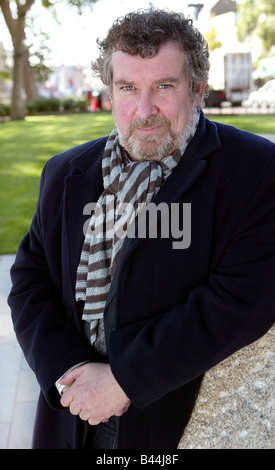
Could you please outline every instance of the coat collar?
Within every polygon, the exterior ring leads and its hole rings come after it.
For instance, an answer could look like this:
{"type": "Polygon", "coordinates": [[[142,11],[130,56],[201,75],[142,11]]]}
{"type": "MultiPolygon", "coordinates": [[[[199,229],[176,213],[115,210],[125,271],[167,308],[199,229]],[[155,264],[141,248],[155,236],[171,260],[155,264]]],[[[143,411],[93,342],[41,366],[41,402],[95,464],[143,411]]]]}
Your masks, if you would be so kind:
{"type": "Polygon", "coordinates": [[[81,145],[75,148],[80,150],[73,154],[73,158],[71,160],[71,166],[77,170],[78,172],[82,173],[89,172],[87,173],[93,172],[98,170],[101,171],[101,162],[104,150],[108,137],[109,136],[105,136],[81,145]]]}
{"type": "MultiPolygon", "coordinates": [[[[208,159],[215,150],[219,148],[221,144],[219,138],[216,124],[207,120],[201,110],[201,115],[199,125],[196,133],[186,150],[179,164],[162,186],[155,197],[152,201],[156,206],[165,201],[167,207],[172,203],[179,201],[182,197],[192,186],[207,167],[208,159]]],[[[132,238],[130,240],[126,238],[125,249],[128,247],[132,249],[139,243],[143,237],[139,238],[132,238]]],[[[159,212],[157,215],[156,223],[158,223],[163,213],[159,212]]],[[[145,231],[144,237],[148,234],[145,231]]],[[[148,232],[149,227],[146,228],[148,232]]]]}
{"type": "MultiPolygon", "coordinates": [[[[74,290],[76,273],[82,248],[84,237],[82,228],[84,223],[89,217],[89,211],[87,204],[96,202],[103,191],[103,184],[101,163],[107,137],[104,137],[78,147],[77,155],[74,151],[71,161],[73,173],[66,178],[64,200],[64,216],[63,225],[67,248],[66,262],[70,265],[63,268],[70,274],[70,278],[63,281],[68,282],[74,290]]],[[[169,204],[180,199],[194,183],[206,168],[209,156],[221,145],[218,134],[216,125],[205,118],[203,112],[201,112],[200,122],[196,133],[189,145],[180,163],[161,188],[154,199],[155,204],[165,202],[169,204]]],[[[124,259],[140,243],[141,239],[135,238],[130,239],[126,237],[120,258],[124,259]]]]}
{"type": "MultiPolygon", "coordinates": [[[[167,206],[171,203],[179,200],[195,182],[207,167],[207,161],[213,152],[218,149],[221,145],[216,125],[205,118],[202,111],[200,121],[196,134],[189,145],[179,165],[169,177],[163,185],[153,200],[156,205],[166,201],[167,206]]],[[[123,265],[126,260],[141,242],[143,238],[130,238],[126,237],[120,254],[114,275],[108,295],[105,308],[108,308],[115,296],[117,288],[119,276],[123,265]]],[[[157,213],[157,223],[162,215],[157,213]]]]}

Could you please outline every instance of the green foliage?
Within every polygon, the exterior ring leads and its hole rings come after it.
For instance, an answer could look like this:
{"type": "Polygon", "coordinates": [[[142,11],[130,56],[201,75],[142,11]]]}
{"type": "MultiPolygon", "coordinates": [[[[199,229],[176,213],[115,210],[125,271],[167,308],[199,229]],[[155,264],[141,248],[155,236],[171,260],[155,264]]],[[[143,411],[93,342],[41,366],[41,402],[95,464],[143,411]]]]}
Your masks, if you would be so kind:
{"type": "Polygon", "coordinates": [[[218,32],[217,30],[213,25],[209,31],[205,33],[205,40],[206,38],[208,45],[210,53],[211,52],[222,47],[222,42],[218,40],[218,32]]]}
{"type": "MultiPolygon", "coordinates": [[[[92,7],[93,4],[97,2],[97,0],[66,0],[62,2],[70,7],[76,7],[78,11],[79,15],[83,13],[83,8],[86,7],[92,7]]],[[[54,11],[55,6],[61,2],[59,1],[51,0],[53,1],[46,0],[42,0],[42,5],[46,8],[52,9],[54,11]]]]}
{"type": "Polygon", "coordinates": [[[237,4],[238,17],[237,26],[237,36],[240,41],[244,41],[251,38],[255,34],[261,39],[264,50],[268,52],[272,46],[275,46],[275,2],[268,0],[243,0],[237,4]]]}
{"type": "MultiPolygon", "coordinates": [[[[32,100],[27,102],[26,106],[28,115],[34,115],[42,113],[59,113],[64,111],[77,113],[78,112],[84,112],[88,110],[89,101],[84,97],[83,98],[67,97],[62,99],[52,98],[40,98],[37,100],[32,100]]],[[[11,104],[6,104],[0,103],[0,116],[10,116],[11,104]]]]}
{"type": "Polygon", "coordinates": [[[0,103],[0,115],[1,117],[5,117],[10,116],[11,106],[10,104],[2,103],[0,103]]]}
{"type": "Polygon", "coordinates": [[[87,111],[88,105],[89,104],[86,98],[79,98],[77,99],[73,97],[67,97],[60,100],[56,98],[52,97],[53,98],[41,98],[37,100],[33,101],[29,101],[27,104],[27,111],[29,115],[31,115],[48,112],[56,112],[69,111],[74,112],[87,111]]]}
{"type": "Polygon", "coordinates": [[[44,99],[46,98],[41,98],[37,100],[29,101],[27,104],[27,110],[28,114],[36,114],[42,112],[50,112],[59,111],[60,105],[60,100],[59,100],[55,98],[44,99]]]}
{"type": "Polygon", "coordinates": [[[36,17],[30,14],[26,19],[26,33],[25,47],[28,53],[28,58],[34,74],[36,82],[40,83],[44,83],[48,78],[52,71],[53,70],[44,63],[49,58],[51,53],[50,49],[48,45],[48,41],[50,37],[49,33],[44,31],[36,26],[36,17]]]}
{"type": "Polygon", "coordinates": [[[82,111],[86,111],[88,107],[89,101],[85,98],[81,98],[77,99],[68,97],[63,99],[62,99],[60,103],[60,110],[69,111],[73,111],[77,112],[82,111]]]}

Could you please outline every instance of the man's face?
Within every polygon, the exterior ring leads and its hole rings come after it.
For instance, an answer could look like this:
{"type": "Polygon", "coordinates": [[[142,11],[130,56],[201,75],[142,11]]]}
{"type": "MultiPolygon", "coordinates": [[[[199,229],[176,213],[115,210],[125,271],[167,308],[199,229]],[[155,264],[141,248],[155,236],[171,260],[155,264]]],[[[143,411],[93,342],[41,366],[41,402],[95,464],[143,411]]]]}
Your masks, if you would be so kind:
{"type": "Polygon", "coordinates": [[[190,99],[190,84],[184,73],[184,54],[174,42],[168,42],[162,46],[155,57],[142,59],[139,55],[133,56],[121,51],[115,51],[112,57],[113,73],[112,96],[112,102],[114,117],[119,134],[120,142],[133,160],[155,160],[159,161],[166,156],[171,154],[189,135],[193,127],[196,108],[200,105],[206,83],[199,85],[194,102],[190,99]]]}

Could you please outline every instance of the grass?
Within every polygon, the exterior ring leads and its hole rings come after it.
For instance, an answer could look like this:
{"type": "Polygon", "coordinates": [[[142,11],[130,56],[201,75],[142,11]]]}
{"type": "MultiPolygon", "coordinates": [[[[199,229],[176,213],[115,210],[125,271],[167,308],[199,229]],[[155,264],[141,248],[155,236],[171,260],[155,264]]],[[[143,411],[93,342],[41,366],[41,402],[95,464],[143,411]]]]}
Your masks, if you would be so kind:
{"type": "MultiPolygon", "coordinates": [[[[36,206],[41,171],[46,161],[53,155],[86,141],[108,134],[114,125],[111,113],[100,113],[96,114],[82,114],[39,116],[28,117],[25,121],[12,121],[0,124],[0,254],[11,254],[17,251],[18,244],[29,228],[36,206]]],[[[211,120],[223,122],[256,133],[275,133],[275,116],[210,116],[211,120]]]]}
{"type": "Polygon", "coordinates": [[[0,125],[0,254],[11,254],[16,252],[19,243],[29,228],[36,206],[41,171],[45,163],[50,157],[71,147],[109,133],[113,126],[113,121],[111,113],[102,113],[98,114],[76,114],[56,116],[39,116],[29,117],[24,121],[10,121],[0,125]]]}
{"type": "Polygon", "coordinates": [[[236,127],[253,133],[260,134],[275,134],[275,115],[212,115],[207,117],[213,121],[216,121],[235,126],[236,127]]]}

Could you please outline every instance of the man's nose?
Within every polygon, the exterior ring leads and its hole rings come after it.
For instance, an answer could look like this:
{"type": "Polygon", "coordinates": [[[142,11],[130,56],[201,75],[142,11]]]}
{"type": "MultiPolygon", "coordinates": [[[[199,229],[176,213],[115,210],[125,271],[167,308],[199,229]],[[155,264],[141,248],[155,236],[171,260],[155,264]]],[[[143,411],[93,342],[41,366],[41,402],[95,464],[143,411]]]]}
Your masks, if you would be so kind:
{"type": "Polygon", "coordinates": [[[155,101],[155,99],[152,93],[148,92],[141,92],[139,96],[138,95],[138,100],[136,110],[136,117],[142,119],[147,119],[153,115],[157,115],[159,111],[158,107],[155,101]]]}

